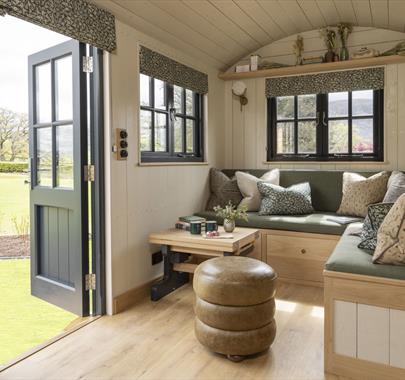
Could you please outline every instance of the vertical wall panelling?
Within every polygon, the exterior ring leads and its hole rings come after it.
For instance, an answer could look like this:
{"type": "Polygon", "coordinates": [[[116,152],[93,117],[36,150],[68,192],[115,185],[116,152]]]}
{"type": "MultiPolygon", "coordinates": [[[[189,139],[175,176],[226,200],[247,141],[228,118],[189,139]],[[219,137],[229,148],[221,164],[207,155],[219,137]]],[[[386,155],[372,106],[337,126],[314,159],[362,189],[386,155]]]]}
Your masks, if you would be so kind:
{"type": "Polygon", "coordinates": [[[257,102],[256,95],[256,85],[257,81],[253,80],[246,81],[247,85],[247,93],[246,95],[249,99],[248,103],[245,107],[244,105],[243,120],[244,152],[245,152],[244,168],[250,168],[255,166],[256,164],[257,149],[256,142],[256,131],[257,125],[256,120],[257,116],[256,107],[257,102]]]}
{"type": "Polygon", "coordinates": [[[389,309],[361,304],[358,304],[358,319],[357,334],[358,338],[357,357],[361,359],[384,364],[389,364],[389,309]]]}
{"type": "Polygon", "coordinates": [[[266,129],[261,126],[267,125],[267,101],[265,95],[265,80],[256,80],[256,120],[255,131],[256,129],[256,163],[255,167],[260,168],[264,168],[267,166],[263,163],[267,160],[267,136],[266,129]]]}
{"type": "Polygon", "coordinates": [[[390,365],[402,368],[405,368],[405,311],[399,310],[390,309],[390,365]]]}
{"type": "Polygon", "coordinates": [[[397,168],[400,170],[405,170],[405,151],[404,147],[405,141],[405,64],[396,65],[398,69],[397,74],[397,86],[398,84],[397,93],[397,101],[398,99],[397,108],[397,115],[398,113],[397,126],[398,135],[397,142],[397,155],[398,159],[397,168]]]}
{"type": "Polygon", "coordinates": [[[228,169],[233,167],[233,150],[232,146],[233,138],[233,124],[232,126],[233,118],[233,106],[232,85],[233,81],[229,81],[225,83],[225,95],[224,93],[225,101],[225,110],[224,108],[225,118],[224,122],[225,130],[225,165],[228,169]]]}
{"type": "Polygon", "coordinates": [[[385,131],[385,153],[387,160],[392,168],[398,168],[398,158],[397,154],[398,148],[398,114],[398,65],[387,65],[385,72],[385,76],[386,84],[384,93],[385,109],[384,121],[385,131]]]}
{"type": "Polygon", "coordinates": [[[333,351],[338,354],[355,358],[357,355],[357,304],[355,303],[335,300],[333,308],[334,312],[333,340],[334,344],[333,351]]]}

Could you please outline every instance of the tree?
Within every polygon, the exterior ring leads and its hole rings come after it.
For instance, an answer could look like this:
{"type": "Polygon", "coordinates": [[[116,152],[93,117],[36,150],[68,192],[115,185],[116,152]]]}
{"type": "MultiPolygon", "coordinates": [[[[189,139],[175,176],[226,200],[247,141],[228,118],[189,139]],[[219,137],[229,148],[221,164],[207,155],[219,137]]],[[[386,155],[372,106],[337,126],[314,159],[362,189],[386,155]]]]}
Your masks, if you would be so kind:
{"type": "Polygon", "coordinates": [[[16,159],[25,160],[28,158],[28,122],[26,114],[18,113],[4,108],[0,108],[0,161],[15,161],[16,159]]]}

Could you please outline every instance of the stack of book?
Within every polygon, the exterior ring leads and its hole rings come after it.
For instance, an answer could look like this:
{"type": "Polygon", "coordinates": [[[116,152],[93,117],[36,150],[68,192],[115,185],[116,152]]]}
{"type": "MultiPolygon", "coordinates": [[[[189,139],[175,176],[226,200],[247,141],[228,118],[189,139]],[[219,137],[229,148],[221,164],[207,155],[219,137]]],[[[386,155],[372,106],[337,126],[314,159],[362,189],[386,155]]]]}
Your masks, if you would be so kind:
{"type": "Polygon", "coordinates": [[[196,216],[182,216],[184,217],[180,217],[178,221],[175,224],[175,228],[184,230],[189,231],[190,231],[190,222],[201,222],[203,225],[204,227],[205,222],[205,218],[200,217],[196,216]]]}
{"type": "Polygon", "coordinates": [[[304,57],[303,60],[303,65],[310,64],[314,64],[323,63],[324,60],[322,56],[313,56],[311,57],[304,57]]]}

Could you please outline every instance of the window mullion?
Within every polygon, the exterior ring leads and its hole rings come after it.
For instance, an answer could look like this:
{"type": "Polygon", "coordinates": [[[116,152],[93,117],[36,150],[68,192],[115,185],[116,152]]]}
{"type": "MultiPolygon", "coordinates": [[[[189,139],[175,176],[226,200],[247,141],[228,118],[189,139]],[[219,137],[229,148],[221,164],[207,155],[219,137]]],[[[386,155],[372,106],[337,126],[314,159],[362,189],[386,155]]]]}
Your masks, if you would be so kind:
{"type": "Polygon", "coordinates": [[[348,134],[349,132],[348,141],[348,151],[349,155],[352,155],[352,142],[353,138],[352,133],[352,93],[351,90],[348,94],[348,118],[348,134]]]}
{"type": "Polygon", "coordinates": [[[152,111],[151,130],[151,145],[152,143],[151,150],[153,152],[155,152],[155,110],[154,112],[155,104],[155,91],[154,80],[155,79],[151,78],[150,83],[150,91],[151,101],[152,111]]]}
{"type": "Polygon", "coordinates": [[[295,96],[294,99],[294,154],[297,155],[298,153],[298,96],[295,96]]]}
{"type": "Polygon", "coordinates": [[[167,122],[166,126],[167,130],[167,150],[169,154],[174,155],[174,149],[175,151],[174,144],[174,120],[175,116],[171,111],[174,106],[174,90],[173,85],[166,83],[165,85],[166,99],[166,103],[168,112],[167,117],[167,122]],[[172,118],[173,115],[173,120],[172,118]]]}
{"type": "MultiPolygon", "coordinates": [[[[182,126],[183,146],[183,152],[185,155],[187,151],[186,130],[186,117],[182,117],[182,126]]],[[[183,87],[182,92],[182,114],[185,115],[186,115],[186,91],[183,87]]]]}

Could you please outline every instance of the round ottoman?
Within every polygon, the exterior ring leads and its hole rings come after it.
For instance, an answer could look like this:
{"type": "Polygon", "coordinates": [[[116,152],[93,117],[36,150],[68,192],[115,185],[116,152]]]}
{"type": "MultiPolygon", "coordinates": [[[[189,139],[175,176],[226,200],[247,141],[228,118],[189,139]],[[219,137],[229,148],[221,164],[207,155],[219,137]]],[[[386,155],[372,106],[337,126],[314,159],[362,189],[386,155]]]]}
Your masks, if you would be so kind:
{"type": "Polygon", "coordinates": [[[230,360],[239,360],[246,356],[265,351],[273,343],[276,332],[276,323],[274,319],[275,309],[276,273],[270,266],[258,260],[250,258],[237,256],[215,258],[204,262],[198,266],[194,274],[193,286],[196,296],[195,311],[196,315],[195,324],[195,333],[199,342],[215,352],[227,355],[230,360]]]}

